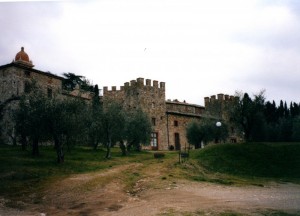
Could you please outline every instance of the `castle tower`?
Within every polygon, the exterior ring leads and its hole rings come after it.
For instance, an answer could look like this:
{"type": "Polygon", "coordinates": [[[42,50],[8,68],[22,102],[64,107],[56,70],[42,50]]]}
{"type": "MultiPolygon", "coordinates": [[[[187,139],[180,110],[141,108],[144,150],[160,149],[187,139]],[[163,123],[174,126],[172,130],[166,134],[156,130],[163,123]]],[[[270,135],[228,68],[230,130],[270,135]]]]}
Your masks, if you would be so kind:
{"type": "Polygon", "coordinates": [[[131,80],[130,82],[126,82],[118,91],[114,85],[109,91],[107,86],[103,88],[103,100],[110,98],[121,103],[125,109],[130,110],[140,108],[149,115],[150,120],[151,119],[153,130],[151,137],[151,149],[167,149],[166,115],[165,90],[165,83],[154,80],[146,79],[140,77],[135,80],[131,80]]]}

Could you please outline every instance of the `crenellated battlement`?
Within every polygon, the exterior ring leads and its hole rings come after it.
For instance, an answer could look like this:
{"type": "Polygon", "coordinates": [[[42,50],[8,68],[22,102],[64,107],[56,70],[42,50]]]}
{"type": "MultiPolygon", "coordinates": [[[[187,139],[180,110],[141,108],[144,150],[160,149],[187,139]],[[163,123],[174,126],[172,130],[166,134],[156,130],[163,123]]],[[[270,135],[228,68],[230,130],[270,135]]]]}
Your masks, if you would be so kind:
{"type": "Polygon", "coordinates": [[[220,94],[209,96],[211,97],[206,97],[204,98],[205,104],[205,106],[209,105],[212,102],[218,101],[220,102],[233,101],[235,97],[235,96],[230,95],[221,93],[218,93],[220,94]]]}
{"type": "Polygon", "coordinates": [[[165,90],[165,82],[158,82],[157,80],[153,80],[153,81],[150,79],[138,78],[135,80],[131,80],[130,82],[126,82],[125,81],[124,86],[120,86],[120,88],[118,91],[116,86],[112,86],[110,91],[106,85],[103,89],[103,92],[104,94],[110,92],[114,92],[123,91],[128,88],[132,87],[136,88],[151,87],[157,89],[165,90]]]}

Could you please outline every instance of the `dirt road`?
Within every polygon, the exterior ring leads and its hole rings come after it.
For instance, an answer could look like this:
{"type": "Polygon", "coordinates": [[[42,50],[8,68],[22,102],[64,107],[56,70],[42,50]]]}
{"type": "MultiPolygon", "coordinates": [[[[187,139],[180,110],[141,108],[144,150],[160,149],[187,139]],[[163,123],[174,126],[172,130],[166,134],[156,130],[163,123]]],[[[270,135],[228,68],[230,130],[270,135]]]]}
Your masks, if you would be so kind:
{"type": "Polygon", "coordinates": [[[213,184],[189,182],[182,182],[164,189],[145,191],[137,198],[123,204],[122,209],[116,212],[107,212],[100,215],[154,215],[170,213],[172,215],[180,215],[184,212],[191,212],[196,213],[202,212],[214,214],[220,212],[229,211],[238,212],[251,215],[259,215],[259,212],[263,213],[266,210],[282,211],[293,214],[300,214],[300,185],[286,184],[274,185],[266,187],[256,187],[252,186],[248,187],[222,186],[213,184]]]}
{"type": "MultiPolygon", "coordinates": [[[[169,215],[181,215],[185,214],[194,215],[216,215],[223,212],[233,212],[240,213],[244,215],[265,215],[266,212],[284,212],[293,215],[300,215],[300,185],[288,183],[284,184],[273,183],[263,187],[255,186],[227,186],[209,183],[198,182],[194,182],[186,180],[175,181],[161,180],[161,187],[149,187],[149,182],[153,181],[154,176],[149,176],[139,179],[134,186],[133,193],[125,190],[122,179],[117,178],[119,172],[123,172],[132,168],[131,166],[125,165],[102,172],[90,174],[74,175],[57,182],[44,191],[43,196],[32,194],[30,202],[20,201],[14,205],[16,208],[7,208],[9,200],[0,199],[0,216],[15,216],[36,215],[40,216],[51,215],[94,215],[113,216],[128,215],[132,216],[169,215]],[[103,184],[98,184],[100,178],[103,184]],[[103,178],[107,178],[107,182],[103,181],[103,178]],[[115,178],[108,178],[112,176],[115,178]]],[[[141,165],[136,164],[137,167],[141,165]]]]}

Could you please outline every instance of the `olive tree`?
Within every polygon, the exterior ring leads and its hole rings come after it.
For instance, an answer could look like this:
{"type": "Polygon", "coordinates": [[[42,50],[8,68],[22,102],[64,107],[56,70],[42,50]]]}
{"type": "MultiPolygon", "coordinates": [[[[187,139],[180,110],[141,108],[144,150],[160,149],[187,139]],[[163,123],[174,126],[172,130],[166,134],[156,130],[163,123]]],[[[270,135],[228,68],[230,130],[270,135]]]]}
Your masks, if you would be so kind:
{"type": "MultiPolygon", "coordinates": [[[[148,115],[140,109],[137,109],[132,111],[127,114],[125,132],[125,138],[127,141],[127,150],[130,150],[132,146],[133,148],[134,146],[135,150],[140,151],[141,147],[141,144],[148,145],[149,145],[151,135],[152,127],[150,119],[148,115]]],[[[125,152],[124,151],[124,147],[123,149],[123,155],[127,153],[125,152]]]]}
{"type": "Polygon", "coordinates": [[[125,117],[124,112],[121,105],[116,102],[110,101],[106,101],[105,107],[103,109],[102,123],[103,135],[102,139],[104,144],[105,145],[107,150],[105,158],[110,158],[111,156],[111,147],[117,142],[123,140],[125,125],[125,117]]]}
{"type": "Polygon", "coordinates": [[[84,116],[87,106],[84,102],[79,99],[62,99],[55,98],[47,100],[46,111],[46,115],[45,122],[47,126],[46,131],[50,137],[52,137],[57,155],[57,162],[60,163],[64,162],[64,148],[63,150],[64,142],[69,148],[72,142],[73,144],[82,137],[85,137],[85,114],[84,116]]]}
{"type": "Polygon", "coordinates": [[[20,99],[19,107],[16,111],[15,116],[17,133],[21,136],[21,140],[23,148],[26,146],[27,138],[32,142],[32,156],[39,156],[39,142],[45,137],[46,133],[46,115],[45,117],[46,111],[46,101],[47,99],[43,93],[39,90],[35,89],[33,93],[29,95],[25,95],[20,99]]]}

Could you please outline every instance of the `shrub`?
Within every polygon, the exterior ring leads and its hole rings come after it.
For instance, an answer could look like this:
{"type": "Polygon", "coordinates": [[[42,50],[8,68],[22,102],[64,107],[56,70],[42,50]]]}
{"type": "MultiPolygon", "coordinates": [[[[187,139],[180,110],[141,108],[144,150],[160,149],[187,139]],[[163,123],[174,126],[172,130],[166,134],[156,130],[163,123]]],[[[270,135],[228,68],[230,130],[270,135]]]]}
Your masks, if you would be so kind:
{"type": "Polygon", "coordinates": [[[154,152],[154,158],[162,158],[166,155],[165,154],[160,152],[156,152],[155,154],[154,152]]]}

